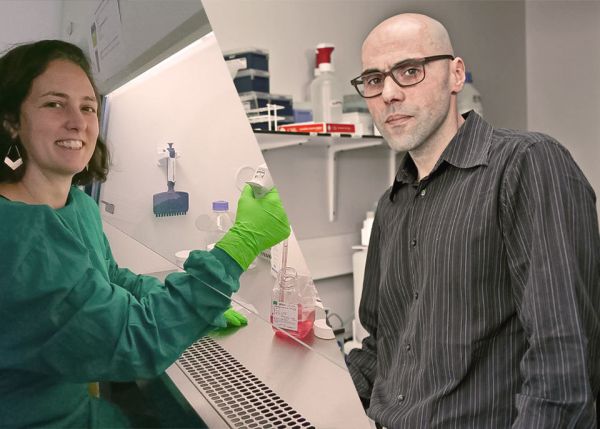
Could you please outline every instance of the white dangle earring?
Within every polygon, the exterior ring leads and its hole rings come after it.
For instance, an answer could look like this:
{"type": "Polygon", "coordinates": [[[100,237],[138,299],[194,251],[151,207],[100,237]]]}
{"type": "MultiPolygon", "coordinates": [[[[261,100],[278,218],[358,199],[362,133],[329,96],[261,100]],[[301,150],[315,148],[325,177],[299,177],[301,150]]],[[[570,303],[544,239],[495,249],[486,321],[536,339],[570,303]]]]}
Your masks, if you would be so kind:
{"type": "Polygon", "coordinates": [[[5,164],[14,171],[15,170],[19,168],[23,163],[20,153],[16,144],[14,144],[10,146],[4,159],[4,164],[5,164]],[[13,148],[15,149],[17,156],[18,157],[14,160],[13,161],[10,157],[11,152],[13,148]]]}

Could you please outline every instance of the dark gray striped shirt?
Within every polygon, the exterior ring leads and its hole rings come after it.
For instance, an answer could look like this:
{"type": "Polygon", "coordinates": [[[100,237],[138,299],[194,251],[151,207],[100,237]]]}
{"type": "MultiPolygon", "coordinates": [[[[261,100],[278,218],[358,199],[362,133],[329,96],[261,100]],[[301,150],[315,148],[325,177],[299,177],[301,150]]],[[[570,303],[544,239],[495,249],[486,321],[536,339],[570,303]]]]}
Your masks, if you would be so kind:
{"type": "Polygon", "coordinates": [[[369,416],[389,428],[572,428],[596,427],[594,402],[600,383],[600,242],[594,192],[566,149],[548,135],[493,128],[472,111],[428,177],[418,182],[411,156],[405,156],[393,186],[380,199],[371,236],[360,311],[361,321],[371,335],[346,358],[360,397],[370,399],[369,416]]]}

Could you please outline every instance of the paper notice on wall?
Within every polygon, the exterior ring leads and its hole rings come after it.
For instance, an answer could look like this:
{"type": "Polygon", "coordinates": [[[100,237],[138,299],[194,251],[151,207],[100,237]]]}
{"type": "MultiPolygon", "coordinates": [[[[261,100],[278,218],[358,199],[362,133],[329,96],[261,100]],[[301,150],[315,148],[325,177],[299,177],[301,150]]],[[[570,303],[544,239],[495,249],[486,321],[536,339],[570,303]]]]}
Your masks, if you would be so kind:
{"type": "Polygon", "coordinates": [[[122,61],[124,50],[124,46],[122,33],[122,22],[118,0],[101,0],[98,5],[94,13],[90,28],[88,41],[93,70],[96,77],[100,82],[111,77],[118,71],[122,61]]]}

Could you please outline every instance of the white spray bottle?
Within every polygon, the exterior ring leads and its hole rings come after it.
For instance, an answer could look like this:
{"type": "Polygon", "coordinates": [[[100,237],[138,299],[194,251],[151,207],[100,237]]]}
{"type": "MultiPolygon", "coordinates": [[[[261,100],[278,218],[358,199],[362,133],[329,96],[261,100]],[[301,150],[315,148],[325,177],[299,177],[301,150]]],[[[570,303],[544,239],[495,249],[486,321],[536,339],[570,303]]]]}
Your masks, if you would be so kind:
{"type": "Polygon", "coordinates": [[[311,83],[310,87],[311,97],[311,102],[313,109],[313,122],[340,123],[342,119],[342,96],[339,84],[334,73],[334,69],[331,58],[334,49],[334,45],[329,43],[320,43],[316,49],[316,60],[315,77],[311,83]]]}

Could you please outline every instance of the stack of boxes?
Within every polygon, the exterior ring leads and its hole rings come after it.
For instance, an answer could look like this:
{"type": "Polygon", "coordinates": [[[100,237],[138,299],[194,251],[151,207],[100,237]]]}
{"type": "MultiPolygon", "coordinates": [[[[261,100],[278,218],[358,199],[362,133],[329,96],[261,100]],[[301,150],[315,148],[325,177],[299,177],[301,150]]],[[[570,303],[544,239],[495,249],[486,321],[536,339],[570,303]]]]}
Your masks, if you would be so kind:
{"type": "MultiPolygon", "coordinates": [[[[258,49],[252,49],[232,51],[224,53],[224,57],[229,66],[237,68],[237,72],[234,76],[234,83],[241,100],[246,110],[261,108],[265,107],[269,104],[275,104],[284,108],[277,111],[277,116],[284,118],[278,121],[278,125],[286,124],[294,122],[292,96],[270,94],[270,85],[268,63],[268,52],[258,49]]],[[[268,130],[269,127],[267,122],[251,123],[253,129],[268,130]]]]}

